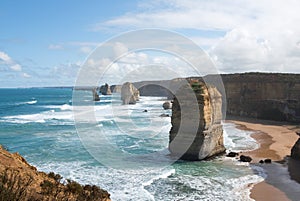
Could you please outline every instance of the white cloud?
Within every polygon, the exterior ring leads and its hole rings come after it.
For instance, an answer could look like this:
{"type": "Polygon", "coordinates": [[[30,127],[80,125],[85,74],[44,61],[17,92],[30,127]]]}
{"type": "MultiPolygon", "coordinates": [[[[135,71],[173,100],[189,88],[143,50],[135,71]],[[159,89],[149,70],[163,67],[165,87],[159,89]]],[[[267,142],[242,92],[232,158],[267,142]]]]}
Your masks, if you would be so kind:
{"type": "Polygon", "coordinates": [[[21,75],[25,78],[31,78],[31,75],[27,74],[28,73],[24,73],[21,75]]]}
{"type": "Polygon", "coordinates": [[[61,45],[59,44],[58,44],[50,44],[48,47],[48,49],[53,50],[61,50],[65,48],[61,45]]]}
{"type": "Polygon", "coordinates": [[[10,70],[11,69],[14,71],[22,71],[22,67],[18,64],[13,64],[15,65],[10,66],[10,70]]]}
{"type": "Polygon", "coordinates": [[[122,43],[118,42],[116,42],[113,47],[114,52],[116,56],[119,56],[128,52],[128,48],[122,43]]]}
{"type": "Polygon", "coordinates": [[[80,46],[80,51],[85,54],[88,54],[92,52],[93,48],[88,46],[82,46],[81,48],[80,46]]]}
{"type": "Polygon", "coordinates": [[[105,28],[124,30],[139,28],[160,28],[176,30],[180,32],[188,32],[188,30],[200,30],[199,36],[193,34],[191,39],[200,45],[209,47],[209,53],[215,58],[219,68],[222,72],[253,71],[300,72],[299,64],[300,58],[300,26],[298,26],[300,19],[299,11],[300,9],[300,1],[296,0],[277,1],[263,0],[245,0],[241,1],[221,0],[202,1],[186,0],[156,0],[142,2],[137,12],[128,13],[104,22],[93,25],[93,31],[101,30],[105,28]],[[220,31],[226,33],[224,37],[219,35],[212,36],[200,32],[207,29],[209,32],[220,31]]]}
{"type": "Polygon", "coordinates": [[[6,71],[12,70],[13,71],[22,71],[22,66],[16,62],[6,53],[2,51],[0,51],[0,67],[3,66],[7,66],[10,68],[5,67],[2,67],[2,69],[6,69],[6,71]]]}
{"type": "Polygon", "coordinates": [[[10,63],[12,61],[10,57],[4,52],[0,51],[0,60],[2,60],[4,62],[10,63]]]}

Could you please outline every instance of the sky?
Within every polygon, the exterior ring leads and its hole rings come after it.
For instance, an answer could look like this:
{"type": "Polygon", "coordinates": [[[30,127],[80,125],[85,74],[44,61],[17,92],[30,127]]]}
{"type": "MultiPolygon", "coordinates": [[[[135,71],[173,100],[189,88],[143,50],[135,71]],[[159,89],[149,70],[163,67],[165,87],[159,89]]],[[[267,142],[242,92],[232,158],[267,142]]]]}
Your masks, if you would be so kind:
{"type": "MultiPolygon", "coordinates": [[[[32,0],[21,1],[13,0],[2,0],[0,8],[0,87],[68,86],[73,86],[81,66],[86,62],[89,55],[100,45],[114,37],[128,31],[149,28],[163,29],[173,31],[190,39],[202,48],[212,59],[219,73],[256,72],[277,72],[300,73],[300,13],[300,1],[296,0],[201,0],[136,0],[126,1],[122,0],[102,1],[91,0],[87,1],[71,0],[46,0],[42,1],[32,0]]],[[[185,67],[176,58],[169,55],[145,52],[129,54],[124,60],[146,61],[151,64],[178,65],[178,75],[185,67]]],[[[118,73],[123,66],[117,63],[111,70],[112,75],[118,73]]],[[[116,44],[117,51],[125,49],[121,44],[116,44]]],[[[185,71],[181,75],[189,75],[185,71]]],[[[127,67],[131,65],[128,61],[127,67]]]]}

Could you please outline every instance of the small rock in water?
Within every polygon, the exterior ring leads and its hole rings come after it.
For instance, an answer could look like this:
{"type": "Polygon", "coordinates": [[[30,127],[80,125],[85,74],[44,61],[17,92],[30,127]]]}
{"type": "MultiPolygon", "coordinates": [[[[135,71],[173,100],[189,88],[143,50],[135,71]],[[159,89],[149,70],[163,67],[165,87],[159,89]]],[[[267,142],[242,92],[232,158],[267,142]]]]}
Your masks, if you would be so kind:
{"type": "Polygon", "coordinates": [[[143,112],[148,112],[148,110],[144,110],[143,112]]]}
{"type": "Polygon", "coordinates": [[[263,164],[264,162],[264,160],[260,160],[259,163],[263,164]]]}
{"type": "Polygon", "coordinates": [[[169,117],[169,114],[161,114],[160,117],[169,117]]]}
{"type": "Polygon", "coordinates": [[[238,153],[234,152],[230,152],[225,156],[228,157],[235,157],[239,155],[238,153]]]}
{"type": "Polygon", "coordinates": [[[245,162],[251,162],[252,160],[253,159],[249,156],[241,155],[240,157],[240,161],[245,162]]]}
{"type": "Polygon", "coordinates": [[[167,101],[163,103],[163,107],[165,110],[170,109],[172,109],[172,104],[168,101],[167,101]]]}

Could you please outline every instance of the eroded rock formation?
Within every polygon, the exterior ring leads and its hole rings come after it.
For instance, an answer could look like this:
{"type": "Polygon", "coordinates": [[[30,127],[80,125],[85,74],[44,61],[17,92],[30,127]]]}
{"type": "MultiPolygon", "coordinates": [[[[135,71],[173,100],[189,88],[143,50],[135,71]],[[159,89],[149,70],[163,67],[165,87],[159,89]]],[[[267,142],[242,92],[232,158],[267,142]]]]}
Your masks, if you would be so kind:
{"type": "Polygon", "coordinates": [[[63,200],[75,201],[79,200],[100,201],[110,201],[110,195],[107,191],[103,190],[96,186],[87,185],[83,186],[73,181],[68,181],[67,184],[63,184],[59,181],[63,178],[60,175],[52,173],[47,174],[43,172],[38,172],[36,168],[27,163],[25,159],[17,153],[12,154],[7,151],[0,145],[0,200],[20,200],[25,201],[30,200],[34,201],[63,200]]]}
{"type": "Polygon", "coordinates": [[[92,91],[93,95],[93,101],[100,101],[100,98],[97,92],[97,90],[95,87],[92,91]]]}
{"type": "Polygon", "coordinates": [[[167,101],[162,104],[164,105],[162,105],[165,110],[173,108],[172,107],[172,103],[169,101],[167,101]]]}
{"type": "Polygon", "coordinates": [[[225,148],[223,144],[223,131],[221,123],[222,115],[221,109],[222,103],[222,99],[221,95],[215,87],[207,87],[203,82],[196,80],[190,80],[188,84],[183,84],[182,86],[175,95],[173,102],[171,119],[172,127],[170,131],[169,142],[169,149],[172,154],[177,156],[181,156],[181,159],[188,160],[201,160],[224,152],[225,148]]]}
{"type": "Polygon", "coordinates": [[[123,84],[121,90],[121,99],[123,102],[123,104],[135,104],[139,99],[139,91],[132,83],[128,82],[127,82],[123,84]]]}
{"type": "Polygon", "coordinates": [[[111,95],[112,94],[111,91],[110,87],[106,82],[106,84],[101,86],[100,89],[101,94],[104,95],[111,95]]]}

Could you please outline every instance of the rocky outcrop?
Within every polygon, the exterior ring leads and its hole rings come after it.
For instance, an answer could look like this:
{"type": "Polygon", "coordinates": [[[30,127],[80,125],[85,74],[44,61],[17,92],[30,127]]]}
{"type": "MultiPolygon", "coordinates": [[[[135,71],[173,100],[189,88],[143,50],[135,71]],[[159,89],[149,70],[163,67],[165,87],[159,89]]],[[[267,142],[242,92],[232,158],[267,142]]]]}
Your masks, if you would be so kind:
{"type": "Polygon", "coordinates": [[[296,142],[292,148],[291,152],[291,156],[293,159],[300,160],[300,137],[296,142]]]}
{"type": "Polygon", "coordinates": [[[169,138],[169,149],[172,155],[181,156],[180,158],[186,160],[201,160],[224,152],[225,148],[223,142],[223,131],[221,123],[222,115],[221,111],[222,101],[221,95],[215,87],[209,87],[198,80],[190,80],[188,84],[183,85],[177,92],[173,101],[171,122],[172,126],[169,138]]]}
{"type": "Polygon", "coordinates": [[[95,87],[92,91],[93,95],[93,101],[100,101],[100,98],[97,92],[97,90],[95,87]]]}
{"type": "Polygon", "coordinates": [[[0,145],[0,200],[20,200],[24,201],[31,200],[35,201],[62,200],[76,201],[77,200],[110,201],[110,194],[96,186],[87,185],[83,186],[74,181],[67,180],[66,185],[60,182],[62,178],[60,175],[52,173],[47,174],[43,172],[38,172],[36,168],[27,163],[25,159],[17,153],[12,154],[7,151],[0,145]]]}
{"type": "Polygon", "coordinates": [[[129,82],[127,82],[123,84],[121,90],[121,99],[123,102],[123,104],[135,104],[139,99],[139,92],[137,88],[131,83],[129,82]]]}
{"type": "Polygon", "coordinates": [[[251,162],[252,160],[253,159],[249,156],[241,155],[240,157],[240,161],[243,162],[251,162]]]}
{"type": "Polygon", "coordinates": [[[110,87],[106,82],[106,84],[101,86],[100,89],[100,93],[103,95],[111,95],[112,94],[111,91],[110,87]]]}
{"type": "Polygon", "coordinates": [[[172,107],[172,103],[169,101],[167,101],[163,103],[162,107],[166,110],[173,108],[172,107]]]}

